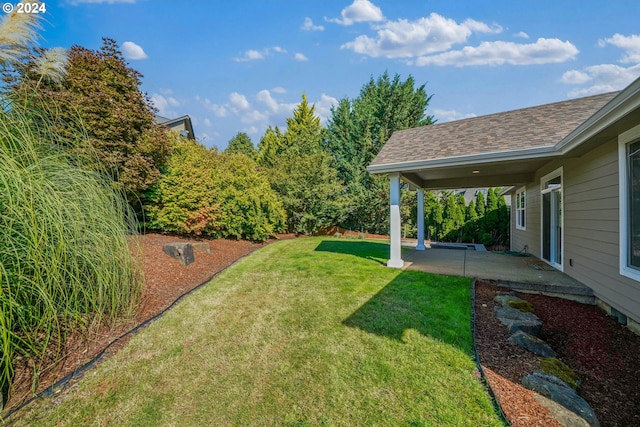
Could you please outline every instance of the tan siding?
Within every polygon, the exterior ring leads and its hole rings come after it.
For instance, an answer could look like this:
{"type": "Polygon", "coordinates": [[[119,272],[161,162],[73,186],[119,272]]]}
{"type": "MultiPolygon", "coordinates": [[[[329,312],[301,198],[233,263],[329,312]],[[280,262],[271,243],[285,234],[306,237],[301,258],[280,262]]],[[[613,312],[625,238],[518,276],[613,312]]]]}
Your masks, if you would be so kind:
{"type": "MultiPolygon", "coordinates": [[[[564,249],[564,272],[591,287],[599,298],[636,321],[640,321],[640,283],[619,274],[619,215],[617,138],[608,142],[579,158],[552,161],[537,171],[533,181],[526,186],[527,194],[526,214],[527,218],[526,231],[517,230],[512,226],[511,250],[520,250],[527,244],[530,253],[540,257],[541,251],[541,230],[540,181],[541,177],[563,166],[564,249]],[[568,265],[571,258],[573,266],[568,265]]],[[[516,221],[513,215],[516,207],[512,206],[512,221],[516,221]]]]}
{"type": "Polygon", "coordinates": [[[640,284],[619,274],[619,216],[617,140],[612,140],[580,158],[567,160],[564,166],[564,201],[565,227],[564,272],[592,288],[598,297],[620,311],[637,320],[640,316],[640,284]],[[571,258],[574,266],[568,265],[571,258]]]}

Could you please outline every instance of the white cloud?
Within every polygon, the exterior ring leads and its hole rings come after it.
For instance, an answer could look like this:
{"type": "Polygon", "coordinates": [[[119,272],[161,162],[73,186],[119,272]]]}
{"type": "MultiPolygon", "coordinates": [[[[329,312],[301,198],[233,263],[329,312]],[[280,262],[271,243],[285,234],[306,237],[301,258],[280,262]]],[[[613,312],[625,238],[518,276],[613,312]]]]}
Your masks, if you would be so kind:
{"type": "Polygon", "coordinates": [[[272,89],[272,92],[276,93],[281,94],[287,93],[287,90],[285,88],[281,87],[276,87],[272,89]]]}
{"type": "Polygon", "coordinates": [[[252,110],[245,113],[241,116],[241,122],[248,124],[267,121],[269,118],[269,114],[265,112],[257,111],[259,110],[252,110]]]}
{"type": "Polygon", "coordinates": [[[296,53],[294,56],[294,59],[301,62],[308,61],[308,59],[304,54],[300,53],[296,53]]]}
{"type": "Polygon", "coordinates": [[[455,110],[432,109],[431,113],[437,121],[437,123],[440,123],[457,120],[468,118],[476,117],[476,114],[472,113],[462,113],[455,110]]]}
{"type": "Polygon", "coordinates": [[[262,52],[255,50],[248,50],[241,56],[233,59],[237,62],[243,62],[255,60],[260,60],[265,58],[264,54],[262,52]]]}
{"type": "Polygon", "coordinates": [[[145,59],[148,57],[144,51],[142,47],[133,42],[129,41],[125,41],[121,46],[122,51],[123,55],[126,59],[134,60],[138,60],[145,59]]]}
{"type": "Polygon", "coordinates": [[[575,70],[571,70],[564,73],[562,77],[562,82],[566,84],[583,84],[591,80],[591,76],[583,71],[575,70]]]}
{"type": "Polygon", "coordinates": [[[376,6],[368,0],[355,0],[352,4],[341,11],[341,15],[342,19],[338,18],[332,19],[327,19],[327,21],[347,26],[360,22],[378,22],[384,20],[384,16],[380,8],[376,6]]]}
{"type": "Polygon", "coordinates": [[[212,127],[212,122],[209,120],[211,119],[205,118],[203,122],[203,124],[207,127],[212,127]]]}
{"type": "Polygon", "coordinates": [[[518,32],[519,33],[514,34],[514,37],[526,39],[529,39],[529,35],[526,33],[522,31],[518,32]]]}
{"type": "Polygon", "coordinates": [[[356,39],[341,46],[342,49],[349,49],[355,52],[373,57],[400,58],[410,58],[448,50],[455,44],[465,43],[473,33],[500,33],[502,28],[496,25],[490,26],[484,23],[469,19],[457,24],[455,20],[446,18],[436,13],[432,13],[427,17],[423,17],[413,21],[402,19],[386,22],[378,27],[376,37],[372,38],[366,35],[359,35],[356,39]]]}
{"type": "Polygon", "coordinates": [[[272,52],[284,54],[287,53],[287,50],[279,46],[275,46],[271,48],[266,48],[260,51],[259,50],[251,49],[243,53],[241,56],[234,58],[234,61],[239,62],[245,62],[264,59],[272,54],[272,52]]]}
{"type": "Polygon", "coordinates": [[[272,97],[269,90],[262,90],[256,94],[256,99],[259,101],[265,104],[269,109],[273,111],[277,111],[278,109],[278,105],[277,101],[273,98],[272,97]]]}
{"type": "Polygon", "coordinates": [[[262,90],[256,94],[256,99],[260,102],[264,104],[271,112],[273,114],[281,118],[288,116],[293,110],[297,104],[291,103],[285,103],[279,102],[274,98],[272,96],[270,91],[265,89],[266,90],[262,90]]]}
{"type": "Polygon", "coordinates": [[[583,71],[571,70],[565,73],[562,77],[562,83],[581,85],[589,83],[589,86],[571,90],[568,94],[569,97],[579,97],[620,90],[627,86],[637,78],[640,74],[640,63],[630,67],[624,67],[613,64],[601,64],[587,67],[583,71]]]}
{"type": "Polygon", "coordinates": [[[502,41],[484,42],[476,47],[467,46],[457,51],[449,51],[435,55],[418,57],[414,63],[419,66],[425,66],[429,65],[444,66],[453,65],[458,67],[469,66],[491,65],[493,66],[506,64],[517,65],[525,65],[555,63],[564,62],[575,58],[579,51],[569,40],[564,42],[558,39],[551,39],[539,38],[535,43],[523,44],[502,41]]]}
{"type": "Polygon", "coordinates": [[[320,118],[322,122],[326,124],[326,123],[329,118],[331,114],[331,106],[337,106],[339,101],[335,98],[326,94],[322,93],[320,100],[314,103],[315,107],[315,112],[320,118]]]}
{"type": "Polygon", "coordinates": [[[604,47],[608,44],[615,46],[625,51],[623,56],[620,60],[621,63],[631,63],[635,64],[640,63],[640,36],[638,35],[624,36],[620,34],[616,33],[613,37],[602,40],[599,41],[599,46],[604,47]]]}
{"type": "Polygon", "coordinates": [[[174,118],[179,115],[171,108],[180,106],[182,103],[175,98],[171,96],[165,96],[155,93],[151,96],[151,100],[153,104],[158,110],[158,115],[169,118],[174,118]]]}
{"type": "Polygon", "coordinates": [[[246,110],[250,109],[250,105],[248,101],[245,96],[236,92],[230,93],[229,99],[231,108],[234,112],[246,110]]]}
{"type": "Polygon", "coordinates": [[[314,25],[312,19],[306,16],[303,24],[300,28],[301,30],[308,31],[324,31],[324,26],[320,25],[314,25]]]}
{"type": "Polygon", "coordinates": [[[600,64],[588,66],[580,70],[569,70],[562,75],[561,81],[566,84],[580,86],[568,92],[568,97],[574,97],[585,96],[619,90],[623,89],[640,76],[640,35],[635,35],[625,36],[620,34],[616,34],[609,38],[598,40],[598,46],[605,48],[609,46],[613,46],[623,50],[623,55],[619,61],[622,64],[632,64],[628,66],[624,66],[615,64],[600,64]]]}
{"type": "Polygon", "coordinates": [[[211,111],[218,117],[226,117],[228,113],[227,109],[225,106],[216,104],[212,104],[210,107],[211,111]]]}

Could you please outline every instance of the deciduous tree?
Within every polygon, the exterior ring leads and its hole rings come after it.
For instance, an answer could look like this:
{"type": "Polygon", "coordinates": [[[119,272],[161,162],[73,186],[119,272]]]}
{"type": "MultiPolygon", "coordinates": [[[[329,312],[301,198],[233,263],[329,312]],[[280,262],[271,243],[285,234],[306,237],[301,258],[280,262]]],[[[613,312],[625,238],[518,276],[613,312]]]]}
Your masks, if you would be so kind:
{"type": "Polygon", "coordinates": [[[56,110],[56,132],[62,135],[72,135],[80,131],[85,133],[97,151],[99,159],[113,172],[114,180],[125,190],[132,205],[139,208],[139,201],[144,198],[144,192],[160,178],[160,170],[168,159],[170,148],[165,130],[154,123],[154,109],[147,95],[140,90],[142,74],[127,65],[115,41],[104,37],[102,47],[95,51],[76,45],[69,50],[67,73],[59,84],[40,79],[34,76],[38,63],[32,60],[20,71],[22,75],[11,82],[10,87],[13,96],[24,99],[33,96],[35,86],[40,86],[33,103],[56,110]]]}

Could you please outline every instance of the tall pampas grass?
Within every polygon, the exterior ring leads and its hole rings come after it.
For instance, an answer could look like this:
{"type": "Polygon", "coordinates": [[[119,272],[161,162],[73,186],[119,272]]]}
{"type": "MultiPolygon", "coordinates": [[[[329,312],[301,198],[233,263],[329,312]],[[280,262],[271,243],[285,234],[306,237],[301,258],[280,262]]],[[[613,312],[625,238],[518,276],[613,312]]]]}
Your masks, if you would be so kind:
{"type": "MultiPolygon", "coordinates": [[[[138,225],[124,195],[113,188],[109,174],[97,167],[98,162],[85,136],[81,134],[63,136],[55,132],[56,116],[52,106],[30,107],[29,102],[17,102],[9,96],[1,100],[5,107],[0,110],[0,390],[2,394],[1,406],[8,396],[17,360],[33,369],[33,386],[37,385],[38,373],[61,352],[67,333],[78,328],[88,332],[93,326],[131,315],[138,303],[142,288],[142,277],[136,238],[138,225]]],[[[13,13],[0,22],[0,70],[17,69],[40,27],[37,15],[13,13]]],[[[47,78],[56,81],[64,77],[67,56],[63,50],[51,49],[29,59],[40,80],[47,78]]]]}
{"type": "Polygon", "coordinates": [[[14,66],[20,63],[28,51],[30,47],[34,45],[38,38],[38,32],[42,27],[40,14],[34,14],[18,13],[14,12],[6,15],[0,23],[0,65],[9,66],[14,66]]]}

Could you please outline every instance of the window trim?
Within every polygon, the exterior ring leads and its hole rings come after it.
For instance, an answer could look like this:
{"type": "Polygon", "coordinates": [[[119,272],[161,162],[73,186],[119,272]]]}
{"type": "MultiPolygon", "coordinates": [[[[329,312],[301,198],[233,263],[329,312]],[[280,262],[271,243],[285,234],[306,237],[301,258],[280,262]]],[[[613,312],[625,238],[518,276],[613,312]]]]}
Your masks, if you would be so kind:
{"type": "Polygon", "coordinates": [[[565,195],[564,190],[565,186],[564,175],[564,166],[561,166],[540,178],[540,191],[540,224],[539,228],[540,236],[540,253],[539,258],[550,265],[562,272],[564,271],[565,234],[565,195]],[[543,255],[544,251],[544,221],[543,194],[549,193],[555,191],[561,191],[561,222],[560,226],[561,230],[560,240],[561,244],[560,255],[560,263],[554,263],[549,260],[545,260],[543,255]],[[553,186],[547,186],[547,184],[556,178],[560,178],[560,184],[553,186]]]}
{"type": "Polygon", "coordinates": [[[526,210],[527,203],[526,192],[526,185],[516,190],[515,197],[515,228],[518,230],[526,231],[526,215],[527,217],[526,210]],[[519,209],[518,205],[520,201],[520,197],[521,193],[523,197],[523,205],[519,209]],[[520,218],[519,211],[522,211],[522,224],[519,220],[520,218]]]}
{"type": "Polygon", "coordinates": [[[618,136],[619,192],[619,273],[624,276],[640,282],[640,269],[629,266],[628,263],[629,235],[630,231],[628,213],[629,206],[628,193],[629,188],[628,183],[628,178],[627,147],[631,144],[640,141],[640,124],[618,136]]]}

